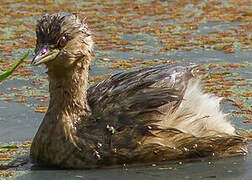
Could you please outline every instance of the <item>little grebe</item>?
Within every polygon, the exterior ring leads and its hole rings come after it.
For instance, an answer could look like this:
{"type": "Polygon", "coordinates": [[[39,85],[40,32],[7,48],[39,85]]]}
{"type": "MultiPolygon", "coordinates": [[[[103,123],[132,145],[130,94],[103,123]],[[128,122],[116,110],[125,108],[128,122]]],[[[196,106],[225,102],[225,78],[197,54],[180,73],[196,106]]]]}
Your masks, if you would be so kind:
{"type": "Polygon", "coordinates": [[[43,164],[65,168],[93,168],[102,166],[135,163],[142,163],[166,161],[185,158],[212,156],[218,157],[243,154],[247,154],[246,140],[235,133],[235,129],[220,110],[218,98],[203,92],[199,81],[193,74],[194,66],[180,66],[176,64],[156,66],[128,72],[118,73],[88,88],[88,78],[89,66],[93,53],[93,43],[90,30],[84,20],[79,19],[76,13],[60,13],[45,15],[38,23],[36,30],[37,39],[35,52],[36,54],[31,65],[45,64],[48,70],[50,99],[48,110],[33,141],[31,148],[31,157],[33,161],[43,164]]]}

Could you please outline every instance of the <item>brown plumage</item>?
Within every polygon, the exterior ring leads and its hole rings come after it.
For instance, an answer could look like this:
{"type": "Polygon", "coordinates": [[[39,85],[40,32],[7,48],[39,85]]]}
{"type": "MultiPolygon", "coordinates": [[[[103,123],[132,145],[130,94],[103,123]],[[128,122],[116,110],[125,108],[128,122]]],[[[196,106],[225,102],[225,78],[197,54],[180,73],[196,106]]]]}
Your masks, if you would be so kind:
{"type": "Polygon", "coordinates": [[[219,108],[219,99],[211,95],[202,92],[200,82],[193,74],[194,65],[180,66],[176,64],[158,66],[127,72],[116,74],[88,88],[88,71],[93,52],[93,43],[90,32],[84,21],[79,19],[77,14],[61,13],[46,15],[39,21],[36,29],[37,41],[35,52],[36,54],[31,65],[45,64],[48,69],[50,101],[48,110],[33,141],[31,149],[31,158],[36,162],[43,164],[65,168],[93,168],[108,165],[116,165],[128,163],[140,163],[164,161],[186,158],[212,156],[218,157],[243,154],[247,154],[246,140],[236,134],[233,127],[219,108]]]}

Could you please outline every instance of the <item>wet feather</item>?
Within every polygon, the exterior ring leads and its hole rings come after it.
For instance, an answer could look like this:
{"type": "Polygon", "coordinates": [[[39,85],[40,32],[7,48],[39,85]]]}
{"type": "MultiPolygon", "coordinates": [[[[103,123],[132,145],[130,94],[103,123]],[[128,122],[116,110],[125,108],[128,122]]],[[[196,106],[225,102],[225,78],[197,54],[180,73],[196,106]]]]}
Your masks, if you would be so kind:
{"type": "Polygon", "coordinates": [[[43,164],[65,168],[96,168],[101,166],[164,161],[187,158],[204,157],[218,157],[247,154],[246,139],[237,135],[234,128],[221,111],[219,105],[219,99],[203,92],[200,81],[193,74],[196,65],[183,65],[175,64],[163,65],[115,74],[104,80],[88,88],[88,76],[89,64],[93,55],[93,43],[90,32],[84,21],[80,20],[76,14],[66,13],[58,13],[42,17],[37,26],[37,43],[35,51],[36,55],[46,42],[52,48],[57,48],[58,39],[66,32],[71,37],[54,60],[45,64],[48,69],[50,101],[48,110],[33,141],[31,149],[31,156],[34,161],[43,164]]]}

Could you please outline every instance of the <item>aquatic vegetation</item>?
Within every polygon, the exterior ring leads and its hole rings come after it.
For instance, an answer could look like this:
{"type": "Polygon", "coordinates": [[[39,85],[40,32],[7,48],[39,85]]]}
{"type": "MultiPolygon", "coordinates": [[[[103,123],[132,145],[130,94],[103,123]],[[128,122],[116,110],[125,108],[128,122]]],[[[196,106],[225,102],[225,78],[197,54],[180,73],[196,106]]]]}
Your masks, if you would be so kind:
{"type": "MultiPolygon", "coordinates": [[[[37,1],[33,0],[29,1],[8,0],[1,2],[0,21],[0,66],[2,71],[6,71],[11,68],[12,60],[18,53],[35,48],[35,35],[34,31],[37,18],[46,13],[51,13],[62,10],[63,6],[65,11],[78,12],[82,15],[87,17],[88,24],[92,30],[96,46],[96,56],[93,64],[96,68],[91,68],[91,74],[90,81],[95,82],[116,72],[146,66],[158,64],[180,62],[194,62],[202,64],[197,72],[206,78],[202,78],[207,86],[205,90],[222,97],[223,107],[228,107],[226,111],[230,114],[230,118],[238,124],[246,123],[246,127],[251,126],[252,108],[251,89],[252,85],[251,76],[252,69],[251,62],[251,51],[252,47],[251,34],[251,18],[250,1],[242,0],[186,1],[182,0],[174,1],[132,1],[128,0],[118,1],[102,1],[98,0],[92,1],[37,1]],[[97,70],[97,73],[92,73],[97,70]]],[[[19,103],[39,113],[44,113],[47,107],[48,97],[46,76],[43,69],[30,69],[30,62],[24,61],[12,74],[12,78],[1,83],[0,100],[9,103],[19,103]],[[16,83],[14,89],[8,85],[12,82],[16,83]]],[[[244,132],[244,136],[252,138],[252,132],[244,132]]],[[[4,177],[1,172],[0,177],[4,177]]]]}
{"type": "MultiPolygon", "coordinates": [[[[251,49],[250,31],[251,27],[251,18],[247,1],[233,1],[223,2],[219,0],[210,2],[186,1],[169,2],[161,1],[149,1],[151,2],[123,0],[123,2],[113,1],[92,1],[82,2],[52,1],[40,2],[30,1],[19,3],[9,8],[10,4],[15,4],[15,0],[12,1],[6,1],[2,3],[0,41],[6,41],[6,45],[0,45],[0,56],[10,57],[15,49],[33,48],[35,43],[35,36],[34,32],[36,19],[30,17],[41,17],[44,8],[48,14],[57,11],[64,7],[66,11],[75,11],[82,15],[87,17],[87,21],[89,25],[94,33],[96,48],[96,60],[93,65],[106,67],[107,69],[104,74],[110,74],[115,71],[159,64],[185,61],[180,56],[176,58],[176,54],[183,53],[196,53],[200,49],[210,51],[215,51],[230,54],[234,54],[238,51],[242,51],[251,49]],[[8,22],[8,28],[3,24],[8,22]]],[[[1,95],[0,99],[7,101],[14,101],[27,104],[35,109],[38,105],[46,105],[35,96],[46,96],[47,81],[42,80],[44,77],[35,76],[32,69],[25,64],[17,71],[13,73],[17,79],[32,80],[32,86],[20,87],[24,90],[15,94],[11,93],[1,95]]],[[[91,77],[92,82],[102,79],[102,74],[99,74],[100,77],[91,77]]],[[[244,86],[249,82],[245,79],[238,83],[244,86]]],[[[9,67],[7,61],[2,65],[4,70],[9,67]]],[[[224,93],[226,97],[231,93],[224,93]]]]}
{"type": "Polygon", "coordinates": [[[0,143],[0,179],[3,178],[9,178],[24,174],[25,172],[24,170],[20,170],[18,173],[15,169],[28,163],[29,161],[29,149],[31,145],[31,141],[25,141],[21,143],[0,143]]]}
{"type": "Polygon", "coordinates": [[[4,80],[6,78],[15,71],[15,70],[26,58],[29,54],[29,51],[27,51],[27,52],[22,58],[18,60],[16,64],[8,70],[2,74],[0,76],[0,81],[4,80]]]}

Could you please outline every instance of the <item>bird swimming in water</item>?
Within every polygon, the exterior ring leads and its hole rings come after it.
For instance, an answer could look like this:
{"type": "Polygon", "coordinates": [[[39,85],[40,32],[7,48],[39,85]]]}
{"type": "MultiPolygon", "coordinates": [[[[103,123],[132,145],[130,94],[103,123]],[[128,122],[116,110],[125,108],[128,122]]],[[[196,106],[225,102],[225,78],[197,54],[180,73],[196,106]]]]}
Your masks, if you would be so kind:
{"type": "Polygon", "coordinates": [[[238,135],[219,107],[219,98],[202,91],[200,80],[193,73],[195,66],[190,65],[184,66],[176,64],[168,64],[115,74],[104,80],[89,87],[88,81],[89,67],[93,54],[93,42],[91,33],[85,21],[80,19],[76,13],[69,13],[61,12],[41,17],[36,28],[37,39],[34,57],[31,64],[35,66],[44,64],[48,70],[50,99],[48,109],[32,143],[31,150],[31,157],[33,161],[44,165],[78,169],[89,168],[95,168],[114,165],[129,164],[149,163],[199,157],[219,157],[235,155],[247,154],[246,139],[238,135]]]}

